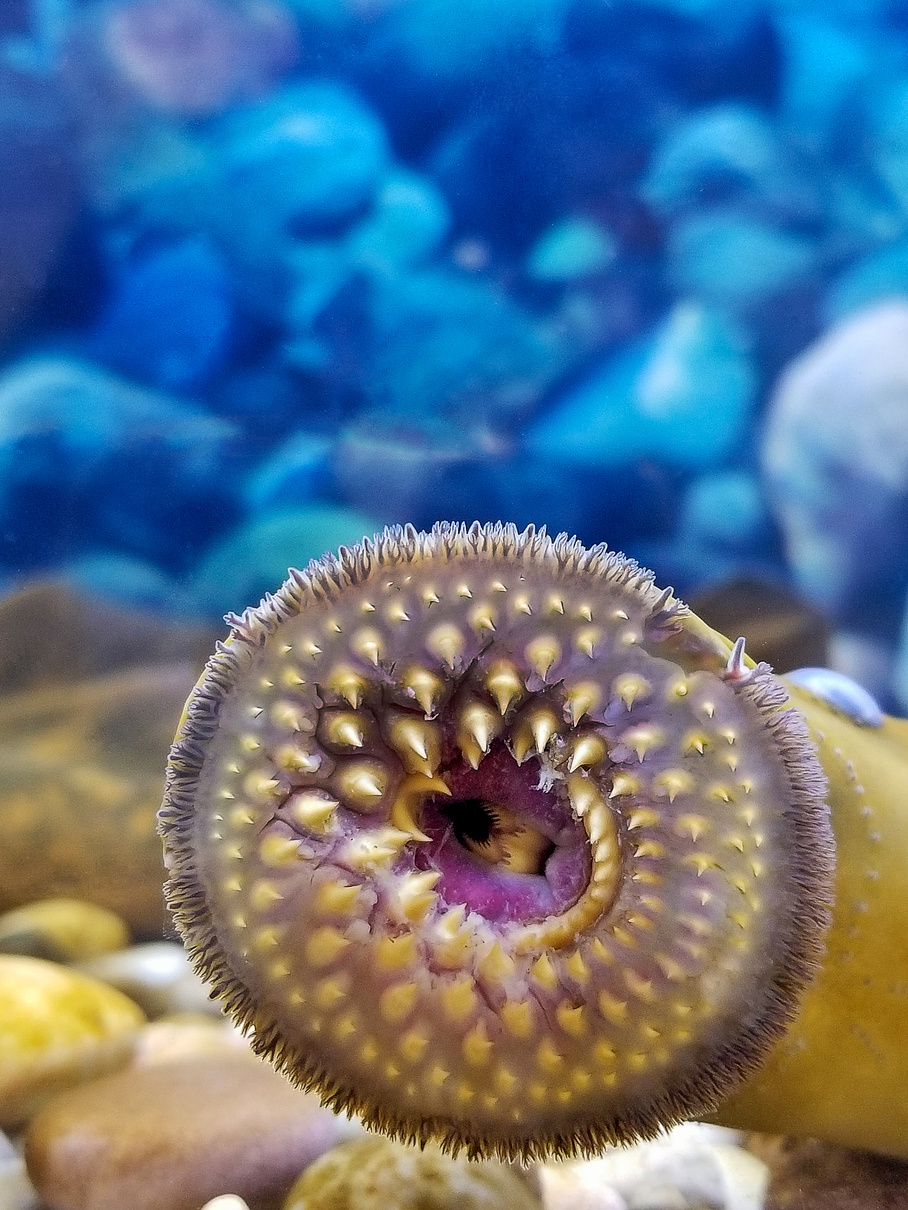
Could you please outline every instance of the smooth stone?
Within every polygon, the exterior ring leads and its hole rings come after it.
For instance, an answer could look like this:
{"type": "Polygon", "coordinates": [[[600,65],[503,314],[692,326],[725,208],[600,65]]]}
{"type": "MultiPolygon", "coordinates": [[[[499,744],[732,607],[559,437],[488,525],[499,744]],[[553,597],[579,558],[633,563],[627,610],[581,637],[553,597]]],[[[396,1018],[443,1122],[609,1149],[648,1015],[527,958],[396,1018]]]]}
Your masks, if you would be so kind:
{"type": "Polygon", "coordinates": [[[138,253],[122,265],[90,343],[96,358],[129,377],[166,390],[187,391],[202,389],[224,365],[230,354],[236,312],[234,283],[224,256],[209,242],[195,237],[138,253]]]}
{"type": "Polygon", "coordinates": [[[766,661],[779,674],[810,664],[827,664],[831,658],[829,624],[824,614],[801,595],[783,583],[744,576],[718,583],[689,599],[690,608],[714,629],[733,638],[745,636],[747,653],[757,661],[766,661]]]}
{"type": "Polygon", "coordinates": [[[129,927],[117,914],[94,904],[75,899],[60,898],[38,901],[0,915],[0,952],[28,955],[64,963],[84,961],[122,948],[129,943],[129,927]]]}
{"type": "Polygon", "coordinates": [[[668,214],[700,205],[705,191],[713,198],[717,192],[729,199],[749,196],[764,202],[778,201],[791,194],[793,186],[792,173],[772,123],[764,113],[745,103],[732,101],[685,114],[657,149],[640,185],[640,193],[646,202],[660,212],[668,214]]]}
{"type": "Polygon", "coordinates": [[[844,715],[858,726],[877,728],[883,726],[884,716],[878,702],[864,687],[842,673],[823,667],[805,667],[794,670],[788,674],[789,681],[829,704],[836,711],[844,715]]]}
{"type": "MultiPolygon", "coordinates": [[[[186,699],[200,669],[196,662],[129,668],[80,681],[56,681],[0,696],[0,907],[8,909],[49,897],[72,896],[95,903],[119,914],[137,935],[159,935],[165,920],[163,897],[164,872],[161,845],[154,826],[161,799],[166,756],[186,699]]],[[[50,632],[48,642],[52,648],[57,639],[50,632]]]]}
{"type": "Polygon", "coordinates": [[[453,1158],[431,1143],[421,1150],[383,1138],[371,1137],[348,1142],[320,1158],[298,1178],[283,1204],[282,1210],[450,1210],[530,1210],[541,1205],[526,1182],[502,1164],[492,1162],[474,1163],[461,1156],[453,1158]]]}
{"type": "Polygon", "coordinates": [[[183,593],[176,580],[168,576],[155,566],[141,559],[104,551],[90,552],[58,567],[57,573],[68,585],[99,600],[105,600],[122,608],[177,615],[185,610],[183,593]]]}
{"type": "Polygon", "coordinates": [[[704,474],[689,487],[681,503],[678,530],[678,541],[711,550],[736,551],[756,557],[766,542],[770,520],[761,484],[755,475],[744,471],[724,470],[704,474]]]}
{"type": "Polygon", "coordinates": [[[248,506],[252,512],[303,507],[313,501],[326,499],[334,487],[333,457],[336,441],[335,437],[307,431],[298,431],[288,438],[255,467],[246,480],[243,494],[248,506]]]}
{"type": "Polygon", "coordinates": [[[200,565],[188,591],[198,608],[212,615],[241,610],[257,601],[267,592],[273,592],[287,577],[289,567],[304,569],[310,560],[320,558],[325,552],[360,541],[381,529],[381,522],[353,510],[335,506],[316,504],[299,510],[278,510],[255,518],[215,545],[200,565]]]}
{"type": "Polygon", "coordinates": [[[136,1002],[150,1018],[179,1013],[209,1013],[214,1016],[221,1016],[220,1004],[210,998],[208,988],[196,974],[183,947],[175,942],[161,941],[147,943],[104,955],[82,964],[80,970],[113,986],[136,1002]]]}
{"type": "Polygon", "coordinates": [[[667,255],[669,275],[674,286],[681,293],[736,313],[765,302],[773,296],[805,279],[813,267],[815,252],[809,240],[741,212],[718,210],[697,213],[675,224],[669,236],[667,255]]]}
{"type": "Polygon", "coordinates": [[[884,1157],[831,1145],[812,1139],[802,1139],[755,1133],[747,1136],[746,1144],[749,1151],[769,1166],[770,1174],[767,1202],[768,1210],[901,1210],[908,1202],[908,1164],[884,1157]]]}
{"type": "Polygon", "coordinates": [[[39,1210],[38,1196],[27,1175],[24,1158],[4,1133],[0,1132],[0,1210],[39,1210]]]}
{"type": "Polygon", "coordinates": [[[194,1013],[185,1013],[161,1017],[145,1025],[138,1035],[131,1066],[144,1067],[198,1057],[226,1053],[250,1054],[249,1043],[237,1027],[213,1016],[194,1013]]]}
{"type": "Polygon", "coordinates": [[[820,338],[787,367],[770,400],[764,425],[761,461],[771,503],[785,540],[787,558],[799,589],[845,627],[894,640],[900,622],[908,576],[908,532],[904,524],[908,489],[908,300],[880,303],[848,318],[820,338]]]}
{"type": "Polygon", "coordinates": [[[358,1128],[321,1107],[314,1096],[300,1091],[255,1056],[219,1054],[123,1072],[62,1095],[31,1122],[26,1137],[25,1157],[32,1180],[50,1210],[194,1210],[228,1190],[255,1208],[274,1204],[313,1160],[358,1128]]]}
{"type": "Polygon", "coordinates": [[[525,440],[530,454],[570,465],[591,465],[609,469],[644,458],[654,458],[675,467],[704,468],[730,455],[744,435],[758,383],[745,338],[738,326],[717,311],[688,300],[677,304],[649,338],[621,350],[586,380],[562,396],[530,427],[525,440]]]}
{"type": "Polygon", "coordinates": [[[595,1167],[585,1162],[539,1164],[537,1168],[544,1210],[627,1210],[627,1204],[616,1189],[604,1183],[595,1167]]]}
{"type": "Polygon", "coordinates": [[[908,239],[889,244],[852,264],[832,282],[826,297],[824,309],[827,321],[832,324],[869,305],[883,301],[908,297],[908,239]]]}
{"type": "Polygon", "coordinates": [[[205,1203],[201,1210],[249,1210],[247,1203],[237,1195],[231,1194],[224,1194],[216,1197],[205,1203]]]}
{"type": "Polygon", "coordinates": [[[381,183],[367,217],[351,229],[344,245],[351,264],[371,272],[392,273],[428,260],[439,247],[447,234],[450,224],[450,216],[445,197],[431,179],[403,168],[397,168],[390,171],[381,183]]]}
{"type": "Polygon", "coordinates": [[[539,238],[529,252],[526,269],[528,276],[533,279],[546,282],[570,282],[601,272],[613,262],[618,251],[615,240],[604,227],[583,215],[566,217],[553,223],[539,238]]]}
{"type": "Polygon", "coordinates": [[[0,955],[0,1126],[9,1127],[25,1123],[42,1105],[62,1090],[122,1067],[129,1059],[138,1032],[145,1019],[139,1007],[115,989],[71,969],[30,957],[0,955]]]}

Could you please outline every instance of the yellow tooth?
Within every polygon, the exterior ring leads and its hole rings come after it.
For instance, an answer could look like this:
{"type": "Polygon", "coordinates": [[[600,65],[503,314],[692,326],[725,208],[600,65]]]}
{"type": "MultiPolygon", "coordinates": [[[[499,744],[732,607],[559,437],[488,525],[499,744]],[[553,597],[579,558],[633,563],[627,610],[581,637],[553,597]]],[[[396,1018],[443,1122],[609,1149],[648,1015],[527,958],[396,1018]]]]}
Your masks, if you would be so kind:
{"type": "Polygon", "coordinates": [[[437,922],[435,928],[435,957],[447,966],[461,966],[473,943],[472,932],[464,926],[466,911],[464,905],[458,905],[445,913],[437,922]]]}
{"type": "Polygon", "coordinates": [[[331,1032],[338,1041],[345,1042],[355,1035],[359,1032],[359,1022],[355,1013],[348,1012],[337,1021],[331,1032]]]}
{"type": "Polygon", "coordinates": [[[612,693],[623,701],[629,711],[637,700],[645,700],[652,693],[652,685],[643,677],[635,673],[626,673],[616,678],[612,685],[612,693]]]}
{"type": "Polygon", "coordinates": [[[361,1061],[367,1064],[372,1064],[381,1052],[376,1042],[371,1039],[367,1039],[361,1048],[360,1053],[360,1057],[361,1061]]]}
{"type": "Polygon", "coordinates": [[[421,591],[421,598],[427,607],[440,602],[440,598],[434,588],[427,586],[421,591]]]}
{"type": "Polygon", "coordinates": [[[301,731],[309,728],[309,720],[306,713],[300,705],[290,701],[282,700],[275,703],[271,708],[271,718],[276,726],[292,731],[301,731]]]}
{"type": "Polygon", "coordinates": [[[324,926],[315,930],[309,937],[305,945],[305,956],[310,965],[320,968],[330,965],[350,944],[350,940],[344,936],[339,930],[331,926],[324,926]]]}
{"type": "Polygon", "coordinates": [[[451,1073],[436,1063],[428,1073],[426,1077],[427,1082],[431,1088],[436,1089],[440,1088],[449,1077],[451,1073]]]}
{"type": "Polygon", "coordinates": [[[417,988],[415,984],[407,982],[391,986],[382,993],[379,1000],[379,1010],[383,1019],[392,1024],[400,1023],[411,1011],[416,1001],[417,995],[417,988]]]}
{"type": "Polygon", "coordinates": [[[339,883],[332,880],[323,883],[319,886],[315,900],[317,907],[323,911],[335,913],[341,915],[351,915],[359,897],[360,886],[339,883]]]}
{"type": "Polygon", "coordinates": [[[490,591],[506,593],[508,590],[506,585],[500,580],[494,580],[489,587],[490,591]]]}
{"type": "Polygon", "coordinates": [[[354,713],[342,713],[330,716],[325,727],[325,733],[329,741],[337,745],[358,748],[363,746],[364,738],[364,728],[361,720],[354,713]]]}
{"type": "Polygon", "coordinates": [[[417,665],[408,668],[403,675],[401,682],[404,688],[422,708],[427,718],[432,717],[436,714],[444,693],[444,683],[437,675],[429,670],[417,665]]]}
{"type": "Polygon", "coordinates": [[[497,736],[502,727],[502,720],[491,708],[480,702],[472,702],[461,710],[457,734],[457,742],[471,766],[477,769],[482,758],[489,750],[493,739],[497,736]]]}
{"type": "Polygon", "coordinates": [[[300,826],[321,836],[326,832],[339,806],[338,800],[323,794],[321,790],[300,790],[298,794],[294,794],[287,802],[287,811],[300,826]]]}
{"type": "Polygon", "coordinates": [[[484,1022],[480,1021],[465,1035],[462,1045],[462,1052],[467,1062],[472,1065],[479,1066],[486,1063],[494,1045],[488,1037],[484,1022]]]}
{"type": "Polygon", "coordinates": [[[668,769],[659,774],[654,780],[653,785],[667,793],[670,802],[674,802],[675,798],[680,794],[690,793],[694,788],[694,780],[685,770],[677,769],[668,769]]]}
{"type": "Polygon", "coordinates": [[[628,830],[632,830],[642,827],[655,827],[660,821],[660,817],[658,813],[648,808],[635,808],[629,815],[627,821],[627,826],[628,830]]]}
{"type": "Polygon", "coordinates": [[[383,827],[367,832],[362,832],[348,842],[344,849],[344,859],[357,867],[367,869],[374,866],[389,864],[412,838],[409,834],[394,827],[383,827]]]}
{"type": "Polygon", "coordinates": [[[584,627],[577,631],[575,639],[575,643],[578,650],[585,654],[590,658],[594,657],[596,647],[600,642],[603,636],[602,632],[599,628],[590,626],[591,627],[584,627]]]}
{"type": "Polygon", "coordinates": [[[337,776],[344,804],[353,810],[368,811],[376,809],[387,787],[387,777],[384,767],[377,762],[356,762],[347,765],[341,769],[337,776]]]}
{"type": "Polygon", "coordinates": [[[338,665],[330,674],[326,681],[327,687],[337,695],[343,697],[354,710],[358,708],[364,698],[367,687],[365,679],[353,669],[345,665],[338,665]]]}
{"type": "Polygon", "coordinates": [[[454,670],[463,652],[465,643],[464,638],[460,630],[452,624],[448,623],[435,627],[428,635],[426,641],[427,650],[442,661],[449,669],[454,670]]]}
{"type": "Polygon", "coordinates": [[[397,880],[396,891],[400,909],[406,919],[414,923],[421,921],[435,904],[438,898],[433,889],[442,876],[439,871],[428,871],[426,872],[405,874],[397,880]]]}
{"type": "Polygon", "coordinates": [[[538,1065],[547,1071],[554,1074],[563,1066],[564,1061],[563,1057],[554,1047],[552,1043],[549,1039],[544,1039],[537,1049],[536,1056],[538,1065]]]}
{"type": "Polygon", "coordinates": [[[588,978],[589,974],[588,968],[580,952],[575,950],[568,958],[564,960],[564,968],[567,974],[579,984],[585,984],[588,978]]]}
{"type": "Polygon", "coordinates": [[[561,655],[561,647],[555,636],[545,635],[533,639],[525,649],[525,657],[533,669],[544,681],[549,671],[561,655]]]}
{"type": "Polygon", "coordinates": [[[481,635],[485,632],[494,633],[496,628],[495,625],[493,612],[488,606],[483,604],[475,607],[469,614],[469,621],[471,626],[477,633],[481,635]]]}
{"type": "Polygon", "coordinates": [[[339,1001],[343,999],[347,992],[347,985],[336,978],[321,980],[315,987],[315,1000],[318,1007],[327,1010],[335,1008],[339,1001]]]}
{"type": "Polygon", "coordinates": [[[634,852],[636,857],[641,858],[649,857],[652,858],[661,858],[665,856],[665,847],[658,842],[653,840],[644,840],[635,846],[634,852]]]}
{"type": "Polygon", "coordinates": [[[582,818],[592,809],[605,807],[602,797],[589,778],[579,773],[570,775],[566,780],[568,794],[572,809],[577,816],[582,818]]]}
{"type": "Polygon", "coordinates": [[[305,749],[295,744],[288,744],[280,747],[275,753],[275,761],[280,768],[288,772],[295,772],[312,773],[317,771],[321,764],[321,756],[305,749]]]}
{"type": "Polygon", "coordinates": [[[568,770],[571,774],[581,767],[589,767],[601,761],[606,753],[606,747],[604,741],[598,736],[587,735],[580,738],[573,744],[568,764],[568,770]]]}
{"type": "Polygon", "coordinates": [[[277,867],[293,864],[299,859],[300,853],[301,841],[278,835],[272,835],[264,838],[261,842],[259,848],[259,855],[264,864],[277,867]]]}
{"type": "Polygon", "coordinates": [[[709,789],[709,797],[725,803],[730,803],[734,801],[733,797],[727,787],[718,783],[709,789]]]}
{"type": "Polygon", "coordinates": [[[598,997],[598,1005],[600,1014],[615,1025],[622,1025],[627,1021],[628,1015],[627,1001],[622,1001],[604,990],[598,997]]]}
{"type": "Polygon", "coordinates": [[[481,974],[490,981],[501,983],[510,978],[516,969],[514,961],[502,948],[500,944],[496,941],[482,960],[479,967],[481,974]]]}
{"type": "Polygon", "coordinates": [[[275,779],[270,778],[259,772],[251,772],[244,780],[243,786],[246,796],[263,801],[273,798],[278,787],[278,783],[275,779]]]}
{"type": "Polygon", "coordinates": [[[559,1026],[566,1032],[575,1037],[582,1037],[586,1031],[586,1023],[584,1017],[584,1010],[582,1006],[573,1006],[568,1001],[563,1001],[556,1006],[555,1015],[559,1026]]]}
{"type": "Polygon", "coordinates": [[[305,638],[300,645],[303,652],[311,658],[313,658],[322,653],[322,649],[310,638],[305,638]]]}
{"type": "Polygon", "coordinates": [[[502,716],[506,714],[511,704],[521,699],[525,692],[525,687],[516,667],[507,660],[497,660],[489,666],[485,676],[485,684],[490,694],[495,701],[502,716]]]}
{"type": "Polygon", "coordinates": [[[531,977],[542,986],[549,990],[554,990],[558,985],[557,974],[553,965],[547,954],[543,953],[531,964],[530,971],[531,977]]]}
{"type": "Polygon", "coordinates": [[[400,601],[395,601],[386,609],[386,616],[388,620],[394,623],[408,622],[410,618],[400,601]]]}
{"type": "Polygon", "coordinates": [[[561,721],[553,711],[540,708],[531,712],[529,718],[535,746],[538,753],[542,753],[551,739],[561,728],[561,721]]]}
{"type": "Polygon", "coordinates": [[[252,906],[259,910],[265,910],[274,903],[283,899],[283,895],[271,881],[262,879],[253,886],[250,895],[252,906]]]}
{"type": "Polygon", "coordinates": [[[683,980],[687,975],[687,971],[675,960],[668,955],[658,953],[654,955],[654,960],[667,979],[674,982],[683,980]]]}
{"type": "Polygon", "coordinates": [[[411,838],[419,842],[427,842],[430,838],[420,829],[418,821],[421,808],[426,798],[440,795],[450,797],[451,791],[442,779],[416,773],[405,776],[401,783],[390,811],[390,819],[392,824],[401,831],[409,834],[411,838]]]}
{"type": "Polygon", "coordinates": [[[464,976],[443,987],[440,994],[443,1008],[448,1017],[456,1023],[465,1020],[475,1012],[478,1004],[478,1000],[471,977],[464,976]]]}
{"type": "Polygon", "coordinates": [[[582,604],[577,607],[576,614],[575,615],[590,623],[593,619],[593,615],[591,606],[587,604],[582,604]]]}
{"type": "Polygon", "coordinates": [[[363,601],[360,607],[361,612],[366,613],[372,613],[376,612],[376,606],[371,602],[367,601],[363,601]]]}
{"type": "Polygon", "coordinates": [[[387,935],[381,938],[376,947],[376,964],[385,971],[393,971],[412,966],[416,963],[416,946],[415,939],[412,933],[406,933],[396,937],[387,935]]]}
{"type": "Polygon", "coordinates": [[[352,650],[362,658],[377,667],[384,653],[384,640],[378,631],[373,628],[362,628],[352,636],[350,645],[352,650]]]}
{"type": "Polygon", "coordinates": [[[622,737],[622,741],[630,747],[637,755],[638,759],[642,762],[647,753],[657,747],[663,740],[663,736],[660,730],[650,725],[642,725],[626,731],[622,737]]]}
{"type": "Polygon", "coordinates": [[[402,760],[408,772],[431,775],[436,771],[440,760],[440,746],[438,733],[435,727],[424,720],[410,715],[402,714],[395,717],[388,727],[388,739],[402,760]]]}
{"type": "Polygon", "coordinates": [[[612,788],[609,794],[609,798],[619,797],[631,795],[638,793],[640,789],[640,784],[639,780],[631,775],[623,773],[619,773],[614,776],[612,783],[612,788]]]}
{"type": "Polygon", "coordinates": [[[565,610],[564,603],[560,596],[553,594],[547,598],[546,605],[546,611],[550,614],[564,614],[565,610]]]}
{"type": "Polygon", "coordinates": [[[521,1039],[531,1038],[534,1030],[533,1011],[529,1001],[507,1001],[500,1010],[500,1015],[506,1029],[514,1036],[521,1039]]]}
{"type": "Polygon", "coordinates": [[[511,1095],[519,1085],[519,1079],[506,1067],[500,1064],[496,1069],[493,1077],[495,1085],[499,1092],[506,1096],[511,1095]]]}
{"type": "Polygon", "coordinates": [[[565,701],[569,718],[572,726],[576,726],[582,716],[597,707],[601,700],[602,695],[600,687],[593,682],[587,681],[576,684],[567,690],[565,694],[565,701]]]}
{"type": "Polygon", "coordinates": [[[420,1062],[428,1046],[430,1040],[428,1034],[420,1029],[414,1029],[407,1032],[400,1041],[399,1049],[404,1058],[411,1062],[420,1062]]]}
{"type": "Polygon", "coordinates": [[[462,583],[457,586],[456,591],[458,596],[469,599],[472,598],[472,592],[466,583],[462,583]]]}
{"type": "Polygon", "coordinates": [[[530,604],[529,599],[526,595],[521,595],[514,598],[513,604],[515,611],[528,615],[532,615],[532,608],[530,604]]]}
{"type": "Polygon", "coordinates": [[[606,838],[612,839],[616,837],[616,826],[614,816],[606,804],[600,800],[589,808],[586,821],[587,830],[592,844],[597,845],[606,838]]]}

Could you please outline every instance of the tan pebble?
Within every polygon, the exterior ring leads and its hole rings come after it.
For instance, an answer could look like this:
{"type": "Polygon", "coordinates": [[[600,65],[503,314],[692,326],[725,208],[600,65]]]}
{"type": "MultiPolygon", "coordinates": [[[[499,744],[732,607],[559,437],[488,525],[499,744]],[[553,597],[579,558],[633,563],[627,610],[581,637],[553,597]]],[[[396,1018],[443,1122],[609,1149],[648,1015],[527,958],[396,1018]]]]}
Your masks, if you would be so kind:
{"type": "Polygon", "coordinates": [[[139,1033],[133,1059],[133,1067],[143,1067],[206,1055],[214,1055],[226,1052],[247,1054],[254,1058],[248,1042],[237,1028],[213,1017],[194,1014],[161,1018],[146,1025],[139,1033]]]}
{"type": "Polygon", "coordinates": [[[249,1210],[246,1202],[241,1198],[234,1194],[224,1194],[216,1197],[207,1202],[202,1208],[202,1210],[249,1210]]]}
{"type": "Polygon", "coordinates": [[[191,1012],[221,1016],[220,1006],[210,999],[208,990],[195,973],[182,946],[172,942],[151,942],[102,956],[80,966],[80,970],[112,985],[137,1002],[149,1017],[155,1018],[167,1014],[191,1012]]]}
{"type": "Polygon", "coordinates": [[[432,1143],[421,1150],[383,1138],[372,1137],[351,1141],[323,1156],[298,1178],[283,1205],[283,1210],[450,1210],[541,1210],[541,1204],[526,1181],[498,1162],[471,1162],[461,1155],[453,1159],[432,1143]]]}
{"type": "Polygon", "coordinates": [[[24,1141],[28,1172],[43,1201],[56,1210],[197,1210],[227,1189],[250,1205],[280,1201],[300,1172],[318,1156],[351,1134],[351,1124],[322,1108],[314,1096],[296,1089],[264,1062],[226,1053],[122,1072],[61,1095],[31,1122],[24,1141]]]}
{"type": "Polygon", "coordinates": [[[114,1070],[128,1062],[144,1015],[130,999],[99,981],[59,965],[29,957],[0,955],[0,1127],[22,1124],[51,1096],[80,1082],[114,1070]]]}
{"type": "Polygon", "coordinates": [[[118,915],[102,907],[76,899],[57,898],[38,901],[0,915],[0,952],[20,954],[66,963],[83,961],[124,948],[130,940],[128,927],[118,915]]]}

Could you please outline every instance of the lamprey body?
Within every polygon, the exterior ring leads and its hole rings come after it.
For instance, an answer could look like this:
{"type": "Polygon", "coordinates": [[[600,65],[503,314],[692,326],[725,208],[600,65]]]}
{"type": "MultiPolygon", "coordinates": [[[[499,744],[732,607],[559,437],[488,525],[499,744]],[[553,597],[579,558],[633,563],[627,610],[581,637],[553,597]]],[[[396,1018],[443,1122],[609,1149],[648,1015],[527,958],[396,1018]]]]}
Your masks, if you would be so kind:
{"type": "Polygon", "coordinates": [[[264,1055],[332,1106],[359,1112],[370,1125],[416,1142],[432,1137],[471,1153],[521,1158],[589,1152],[713,1110],[757,1071],[789,1029],[820,962],[833,899],[833,842],[817,745],[782,683],[697,619],[630,559],[530,529],[442,525],[427,534],[399,528],[310,566],[233,623],[191,697],[171,755],[161,825],[169,874],[168,902],[197,967],[264,1055]]]}

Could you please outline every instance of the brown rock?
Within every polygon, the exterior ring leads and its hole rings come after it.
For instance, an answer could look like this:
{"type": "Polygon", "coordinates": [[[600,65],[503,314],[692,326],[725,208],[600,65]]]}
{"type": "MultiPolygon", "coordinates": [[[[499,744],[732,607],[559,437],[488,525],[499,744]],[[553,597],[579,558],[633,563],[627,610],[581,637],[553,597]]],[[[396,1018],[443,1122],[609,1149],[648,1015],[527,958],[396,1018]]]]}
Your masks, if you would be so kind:
{"type": "Polygon", "coordinates": [[[45,1102],[61,1090],[123,1066],[131,1056],[136,1036],[145,1019],[138,1007],[118,991],[70,969],[36,958],[0,955],[0,1127],[14,1126],[23,1123],[45,1102]]]}
{"type": "Polygon", "coordinates": [[[908,1210],[908,1164],[861,1152],[852,1151],[813,1140],[805,1140],[754,1134],[747,1137],[747,1148],[769,1166],[771,1177],[765,1210],[908,1210]]]}
{"type": "Polygon", "coordinates": [[[129,932],[125,923],[116,913],[80,900],[65,898],[39,900],[0,915],[0,952],[22,954],[63,963],[84,961],[120,949],[128,944],[129,932]]]}
{"type": "Polygon", "coordinates": [[[75,896],[119,913],[139,935],[158,934],[164,925],[162,852],[154,821],[162,797],[164,761],[184,703],[197,675],[195,667],[176,665],[131,670],[68,686],[22,692],[0,700],[0,911],[51,896],[75,896]]]}
{"type": "Polygon", "coordinates": [[[25,1140],[28,1173],[50,1210],[194,1210],[225,1191],[239,1195],[255,1210],[283,1197],[300,1171],[343,1137],[349,1137],[350,1124],[321,1108],[315,1097],[294,1088],[268,1065],[251,1056],[223,1054],[122,1072],[60,1096],[32,1121],[25,1140]]]}
{"type": "Polygon", "coordinates": [[[713,628],[734,639],[742,635],[746,638],[746,651],[755,661],[766,661],[780,674],[806,666],[827,666],[828,660],[829,626],[822,612],[785,586],[742,576],[705,591],[689,602],[691,609],[713,628]]]}

